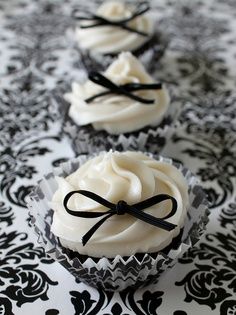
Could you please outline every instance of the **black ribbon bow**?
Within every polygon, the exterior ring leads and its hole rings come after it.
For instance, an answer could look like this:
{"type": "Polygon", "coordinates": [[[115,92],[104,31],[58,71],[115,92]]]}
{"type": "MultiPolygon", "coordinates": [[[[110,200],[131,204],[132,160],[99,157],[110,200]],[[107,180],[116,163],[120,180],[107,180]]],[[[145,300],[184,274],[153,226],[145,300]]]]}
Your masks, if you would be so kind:
{"type": "Polygon", "coordinates": [[[131,92],[141,90],[145,90],[162,89],[162,84],[160,83],[140,84],[142,83],[128,83],[120,85],[117,85],[107,78],[100,73],[95,71],[91,71],[88,76],[89,80],[90,80],[94,83],[104,87],[108,90],[103,92],[102,92],[90,97],[86,99],[85,98],[85,102],[90,103],[95,99],[99,97],[104,96],[109,94],[113,94],[124,95],[132,99],[145,104],[152,104],[156,101],[152,99],[147,99],[143,98],[131,93],[131,92]]]}
{"type": "Polygon", "coordinates": [[[177,202],[175,198],[169,195],[165,194],[159,194],[145,200],[132,205],[128,205],[125,201],[121,200],[116,204],[114,204],[94,193],[86,190],[79,190],[70,192],[65,196],[63,204],[66,210],[70,215],[78,217],[89,218],[95,218],[105,216],[92,227],[82,238],[82,242],[83,246],[86,244],[99,227],[108,219],[112,216],[116,214],[118,215],[129,214],[147,223],[165,230],[170,231],[174,229],[177,225],[164,221],[176,213],[177,207],[177,202]],[[104,212],[98,212],[78,211],[70,210],[67,206],[69,199],[76,193],[83,195],[99,203],[109,209],[108,211],[104,212]],[[143,210],[161,202],[167,200],[172,200],[172,208],[169,214],[162,218],[157,218],[149,214],[142,211],[143,210]]]}
{"type": "Polygon", "coordinates": [[[82,13],[85,15],[76,15],[76,14],[78,10],[73,11],[73,15],[76,19],[88,21],[94,21],[94,23],[89,25],[80,25],[80,28],[86,29],[87,28],[91,28],[99,26],[111,25],[117,27],[124,29],[131,32],[136,33],[142,36],[149,36],[149,34],[138,30],[134,29],[127,25],[127,23],[139,16],[147,12],[150,8],[149,4],[146,2],[141,2],[137,7],[137,8],[129,18],[125,18],[117,21],[118,20],[110,20],[106,18],[92,13],[86,10],[85,9],[82,13]]]}

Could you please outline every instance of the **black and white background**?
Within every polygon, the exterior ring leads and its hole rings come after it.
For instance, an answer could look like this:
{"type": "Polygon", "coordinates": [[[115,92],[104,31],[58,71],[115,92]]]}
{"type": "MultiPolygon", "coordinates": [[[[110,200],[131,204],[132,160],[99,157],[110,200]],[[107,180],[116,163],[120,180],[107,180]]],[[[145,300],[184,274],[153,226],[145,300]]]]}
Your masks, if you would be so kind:
{"type": "Polygon", "coordinates": [[[44,0],[0,0],[0,230],[0,314],[9,315],[43,314],[48,315],[80,314],[125,315],[129,314],[154,315],[236,314],[236,104],[236,4],[234,0],[181,1],[167,0],[151,1],[159,21],[160,31],[168,38],[169,44],[161,61],[153,65],[156,79],[162,80],[173,90],[183,105],[178,127],[162,153],[183,163],[199,176],[211,202],[210,222],[205,235],[198,244],[183,257],[176,266],[163,276],[157,284],[141,290],[127,290],[121,293],[106,293],[75,282],[74,278],[57,263],[45,256],[30,226],[25,200],[33,185],[55,165],[73,156],[69,139],[61,135],[61,124],[62,118],[57,106],[63,90],[74,80],[78,80],[84,75],[78,55],[70,36],[74,23],[70,16],[73,8],[84,5],[85,1],[67,0],[62,1],[44,0]]]}

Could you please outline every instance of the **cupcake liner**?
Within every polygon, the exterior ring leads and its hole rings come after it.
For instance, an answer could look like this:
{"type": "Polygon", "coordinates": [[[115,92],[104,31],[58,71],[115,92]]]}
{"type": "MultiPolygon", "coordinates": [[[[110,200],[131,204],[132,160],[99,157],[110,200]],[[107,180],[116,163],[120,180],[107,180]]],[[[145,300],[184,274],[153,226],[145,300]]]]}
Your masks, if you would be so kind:
{"type": "MultiPolygon", "coordinates": [[[[57,188],[55,176],[67,176],[73,172],[95,154],[91,155],[81,155],[75,159],[62,164],[52,173],[45,175],[43,179],[39,181],[37,185],[28,198],[28,207],[30,211],[31,223],[35,230],[38,236],[38,242],[45,247],[45,252],[61,264],[80,281],[87,283],[89,285],[109,291],[121,291],[128,287],[140,287],[158,281],[159,276],[166,270],[174,265],[179,257],[188,249],[196,244],[205,230],[208,219],[209,212],[206,197],[195,176],[188,170],[180,165],[175,165],[182,173],[187,181],[189,186],[190,206],[183,229],[180,242],[174,249],[173,247],[165,254],[161,252],[153,254],[146,253],[140,257],[133,255],[129,257],[122,257],[118,255],[112,259],[104,257],[99,259],[93,259],[91,256],[86,259],[79,258],[80,256],[73,258],[69,257],[68,250],[61,246],[59,239],[52,234],[50,230],[53,213],[48,204],[57,188]]],[[[156,159],[172,164],[172,160],[148,154],[156,159]]]]}

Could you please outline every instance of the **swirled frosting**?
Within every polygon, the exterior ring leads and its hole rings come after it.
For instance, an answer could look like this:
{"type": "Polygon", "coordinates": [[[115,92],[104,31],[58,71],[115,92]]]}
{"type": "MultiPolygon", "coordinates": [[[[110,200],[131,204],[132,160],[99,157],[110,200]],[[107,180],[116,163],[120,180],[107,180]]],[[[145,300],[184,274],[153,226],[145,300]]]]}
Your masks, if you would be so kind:
{"type": "MultiPolygon", "coordinates": [[[[97,130],[105,130],[111,134],[118,134],[136,131],[146,126],[156,126],[161,122],[169,106],[169,95],[165,87],[159,90],[143,90],[134,93],[146,99],[154,99],[154,104],[144,104],[123,95],[110,94],[96,99],[90,103],[86,103],[86,99],[107,89],[88,80],[84,84],[72,83],[72,92],[65,95],[65,99],[71,104],[69,114],[76,124],[80,126],[91,124],[97,130]]],[[[124,52],[119,55],[119,58],[110,65],[104,74],[110,80],[119,85],[129,83],[154,83],[154,81],[146,71],[142,64],[129,52],[124,52]]]]}
{"type": "MultiPolygon", "coordinates": [[[[175,166],[159,161],[153,159],[140,152],[130,152],[128,151],[123,153],[115,152],[102,153],[96,157],[89,160],[73,173],[65,178],[57,177],[58,188],[52,199],[51,206],[54,211],[53,220],[51,231],[60,238],[62,245],[75,251],[95,257],[114,257],[118,254],[122,256],[128,256],[138,252],[156,252],[166,247],[179,232],[184,222],[188,205],[188,189],[187,184],[182,174],[175,166]],[[158,194],[168,194],[172,196],[177,200],[178,206],[177,211],[174,216],[170,217],[168,221],[177,225],[175,229],[170,232],[150,225],[127,214],[118,216],[117,214],[105,222],[95,233],[86,245],[83,248],[81,240],[83,236],[100,218],[86,219],[73,216],[67,213],[63,206],[64,197],[71,191],[80,189],[89,190],[103,197],[111,202],[116,203],[120,200],[124,200],[129,204],[133,204],[158,194]]],[[[83,211],[106,211],[107,209],[94,201],[76,193],[69,201],[69,208],[74,210],[83,211]]],[[[171,208],[171,201],[166,201],[144,210],[150,214],[159,218],[163,217],[169,213],[171,208]]]]}
{"type": "MultiPolygon", "coordinates": [[[[153,21],[145,15],[140,15],[126,24],[136,30],[150,34],[150,36],[143,36],[115,26],[109,25],[83,29],[79,27],[76,30],[76,37],[81,48],[96,52],[103,54],[112,53],[112,54],[127,50],[128,51],[133,51],[142,46],[149,39],[153,32],[153,21]]],[[[103,3],[97,10],[96,14],[107,19],[115,21],[130,17],[134,10],[134,6],[129,6],[121,2],[115,1],[103,3]]],[[[94,24],[94,21],[82,21],[81,24],[85,25],[94,24]]]]}

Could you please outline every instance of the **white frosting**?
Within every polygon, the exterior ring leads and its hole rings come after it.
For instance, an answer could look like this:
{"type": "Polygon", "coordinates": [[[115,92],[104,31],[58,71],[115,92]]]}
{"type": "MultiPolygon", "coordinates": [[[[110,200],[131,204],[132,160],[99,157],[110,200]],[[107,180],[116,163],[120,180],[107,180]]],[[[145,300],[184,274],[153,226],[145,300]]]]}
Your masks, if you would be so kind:
{"type": "MultiPolygon", "coordinates": [[[[85,29],[78,27],[76,30],[76,37],[81,48],[104,54],[109,53],[118,53],[125,50],[133,51],[142,46],[150,37],[153,32],[153,21],[144,14],[139,16],[127,23],[127,26],[131,27],[136,30],[144,32],[150,35],[150,36],[145,36],[114,26],[99,26],[85,29]]],[[[135,7],[126,5],[124,3],[116,1],[104,2],[97,10],[96,14],[105,18],[115,21],[130,17],[133,14],[135,7]]],[[[86,25],[93,24],[97,21],[82,21],[80,25],[86,25]]]]}
{"type": "MultiPolygon", "coordinates": [[[[58,188],[54,195],[50,204],[54,212],[51,230],[54,234],[60,238],[62,245],[78,252],[82,254],[86,254],[94,257],[114,257],[118,254],[122,256],[128,256],[138,252],[156,252],[166,247],[179,232],[184,222],[188,205],[188,189],[187,184],[181,172],[174,166],[151,158],[140,152],[128,152],[121,153],[115,152],[102,153],[98,156],[89,160],[76,171],[66,178],[57,177],[58,188]],[[73,216],[67,213],[63,206],[63,199],[68,192],[81,189],[89,190],[103,197],[111,202],[116,203],[120,200],[124,200],[129,204],[133,204],[146,199],[155,195],[164,193],[172,196],[177,200],[178,206],[177,211],[174,216],[166,220],[177,225],[175,229],[170,232],[150,225],[127,214],[118,216],[116,215],[106,221],[95,233],[85,246],[82,246],[81,240],[83,235],[102,218],[85,219],[73,216]]],[[[76,194],[70,198],[68,205],[70,209],[81,211],[106,211],[106,208],[86,197],[78,194],[76,194]]],[[[149,208],[144,211],[156,217],[162,217],[167,215],[171,209],[171,201],[168,200],[149,208]]]]}
{"type": "MultiPolygon", "coordinates": [[[[83,84],[72,83],[72,92],[65,95],[65,99],[71,103],[69,114],[77,125],[83,125],[92,124],[96,130],[105,130],[111,134],[118,134],[135,131],[150,125],[156,126],[161,122],[169,106],[169,95],[165,87],[159,90],[145,90],[132,92],[144,98],[155,100],[153,104],[144,104],[129,98],[127,96],[111,94],[103,97],[96,98],[93,102],[89,103],[84,102],[87,98],[106,90],[105,88],[88,80],[83,84]]],[[[129,52],[124,52],[119,55],[118,59],[109,66],[104,75],[118,85],[132,82],[137,83],[154,83],[153,79],[146,71],[142,64],[129,52]]]]}

